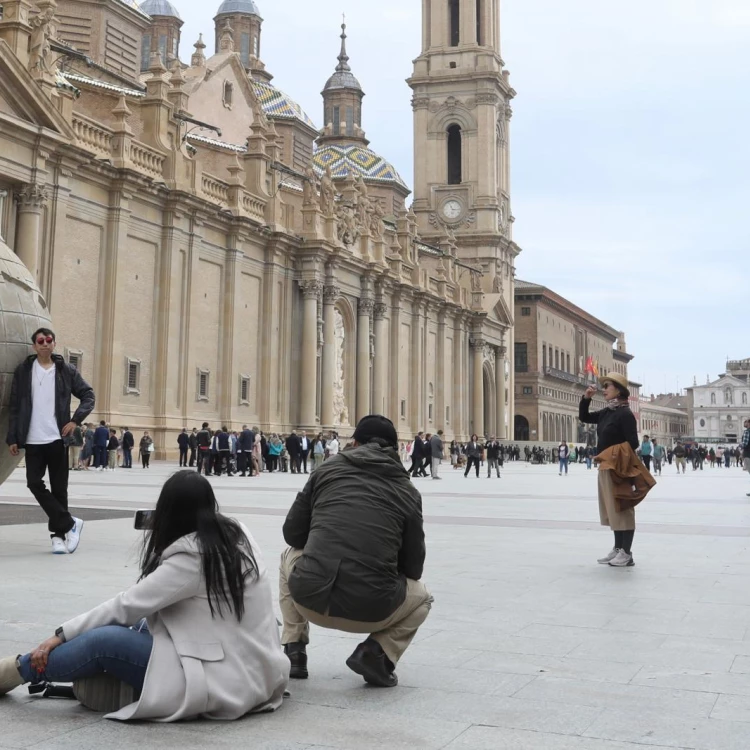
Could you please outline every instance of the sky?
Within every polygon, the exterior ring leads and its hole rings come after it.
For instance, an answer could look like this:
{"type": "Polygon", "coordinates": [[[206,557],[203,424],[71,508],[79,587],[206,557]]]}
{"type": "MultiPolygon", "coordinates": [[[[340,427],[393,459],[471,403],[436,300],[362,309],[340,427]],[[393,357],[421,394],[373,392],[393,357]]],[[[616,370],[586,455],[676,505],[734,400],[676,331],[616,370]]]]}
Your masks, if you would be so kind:
{"type": "MultiPolygon", "coordinates": [[[[750,357],[750,345],[741,290],[750,282],[750,181],[747,174],[750,163],[750,3],[743,0],[632,0],[626,3],[603,3],[597,0],[501,0],[502,55],[517,93],[511,129],[514,239],[523,250],[517,261],[517,277],[545,285],[625,334],[628,348],[634,356],[629,377],[644,384],[643,393],[673,391],[724,373],[726,360],[750,357]]],[[[346,12],[350,64],[366,93],[362,121],[373,149],[391,161],[410,186],[413,170],[411,91],[405,83],[421,47],[421,3],[417,0],[255,0],[264,19],[261,55],[277,86],[298,101],[315,123],[322,126],[320,91],[336,65],[342,12],[346,12]]],[[[173,0],[183,18],[181,57],[188,60],[199,31],[213,45],[213,6],[191,0],[173,0]]]]}

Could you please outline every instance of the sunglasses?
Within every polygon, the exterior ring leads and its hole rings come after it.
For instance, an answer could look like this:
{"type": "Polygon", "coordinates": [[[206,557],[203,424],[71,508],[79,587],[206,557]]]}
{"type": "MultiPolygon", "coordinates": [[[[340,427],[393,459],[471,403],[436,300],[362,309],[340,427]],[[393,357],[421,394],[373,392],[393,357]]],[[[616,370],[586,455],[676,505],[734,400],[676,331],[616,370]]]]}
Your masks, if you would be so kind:
{"type": "Polygon", "coordinates": [[[50,336],[42,337],[41,336],[36,339],[36,344],[40,346],[46,344],[44,343],[49,344],[53,343],[54,339],[54,338],[50,336]]]}

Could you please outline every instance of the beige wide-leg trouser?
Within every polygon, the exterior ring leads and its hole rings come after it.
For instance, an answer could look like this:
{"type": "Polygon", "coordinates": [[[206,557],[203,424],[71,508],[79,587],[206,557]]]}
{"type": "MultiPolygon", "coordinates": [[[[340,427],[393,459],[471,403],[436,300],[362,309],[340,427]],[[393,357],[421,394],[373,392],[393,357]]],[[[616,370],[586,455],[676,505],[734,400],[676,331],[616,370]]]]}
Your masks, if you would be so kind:
{"type": "Polygon", "coordinates": [[[288,580],[299,557],[303,554],[303,550],[288,548],[281,554],[280,577],[280,595],[279,602],[283,620],[282,644],[299,642],[309,643],[309,622],[321,627],[352,633],[368,634],[379,643],[392,663],[396,665],[429,614],[433,598],[422,582],[407,579],[406,599],[389,617],[382,621],[373,623],[361,622],[343,618],[319,614],[294,602],[289,590],[288,580]]]}

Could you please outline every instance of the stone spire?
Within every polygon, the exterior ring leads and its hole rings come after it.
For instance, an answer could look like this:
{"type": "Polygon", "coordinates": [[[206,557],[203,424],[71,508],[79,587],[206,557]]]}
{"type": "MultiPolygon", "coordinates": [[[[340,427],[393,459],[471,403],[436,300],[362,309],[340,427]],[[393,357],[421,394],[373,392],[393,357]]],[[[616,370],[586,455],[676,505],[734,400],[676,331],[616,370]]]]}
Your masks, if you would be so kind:
{"type": "Polygon", "coordinates": [[[361,118],[362,100],[365,95],[359,82],[352,72],[346,46],[347,37],[345,20],[341,26],[341,46],[335,71],[325,84],[322,94],[324,101],[324,126],[319,142],[348,142],[368,145],[365,134],[361,126],[361,118]]]}
{"type": "Polygon", "coordinates": [[[201,32],[198,40],[194,45],[195,51],[192,55],[191,60],[191,67],[204,67],[206,60],[204,52],[206,45],[203,41],[203,36],[201,32]]]}

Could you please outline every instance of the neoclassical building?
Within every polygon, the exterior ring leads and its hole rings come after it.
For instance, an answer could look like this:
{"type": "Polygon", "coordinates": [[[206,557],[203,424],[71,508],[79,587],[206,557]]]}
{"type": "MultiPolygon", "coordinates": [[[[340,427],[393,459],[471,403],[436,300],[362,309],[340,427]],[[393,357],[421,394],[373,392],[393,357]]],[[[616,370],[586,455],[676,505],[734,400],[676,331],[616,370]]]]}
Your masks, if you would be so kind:
{"type": "Polygon", "coordinates": [[[333,71],[323,90],[320,128],[276,82],[263,55],[263,35],[284,32],[266,28],[255,0],[225,0],[215,12],[213,32],[195,41],[191,55],[183,55],[179,9],[167,0],[3,0],[0,22],[0,237],[26,264],[48,302],[61,350],[97,389],[97,418],[155,432],[159,453],[173,450],[177,430],[200,423],[254,424],[269,432],[336,427],[346,434],[359,417],[376,410],[391,417],[404,438],[419,429],[444,429],[448,438],[493,432],[504,438],[514,421],[513,326],[514,262],[519,250],[512,240],[509,133],[513,92],[499,50],[499,0],[423,0],[422,44],[409,83],[413,90],[415,175],[413,191],[367,140],[364,92],[350,65],[345,27],[331,55],[333,71]]]}

